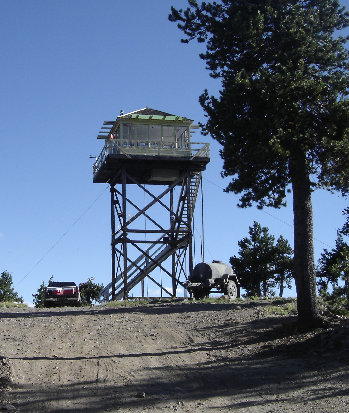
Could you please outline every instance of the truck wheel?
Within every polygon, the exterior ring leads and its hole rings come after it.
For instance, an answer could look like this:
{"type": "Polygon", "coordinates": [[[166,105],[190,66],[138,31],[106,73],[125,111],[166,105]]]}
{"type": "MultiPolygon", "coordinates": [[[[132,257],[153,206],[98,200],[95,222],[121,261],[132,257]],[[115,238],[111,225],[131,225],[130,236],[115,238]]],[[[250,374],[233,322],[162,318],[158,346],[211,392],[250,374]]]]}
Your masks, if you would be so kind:
{"type": "Polygon", "coordinates": [[[236,299],[238,295],[238,289],[237,285],[234,280],[229,280],[226,287],[226,295],[227,295],[229,299],[236,299]]]}

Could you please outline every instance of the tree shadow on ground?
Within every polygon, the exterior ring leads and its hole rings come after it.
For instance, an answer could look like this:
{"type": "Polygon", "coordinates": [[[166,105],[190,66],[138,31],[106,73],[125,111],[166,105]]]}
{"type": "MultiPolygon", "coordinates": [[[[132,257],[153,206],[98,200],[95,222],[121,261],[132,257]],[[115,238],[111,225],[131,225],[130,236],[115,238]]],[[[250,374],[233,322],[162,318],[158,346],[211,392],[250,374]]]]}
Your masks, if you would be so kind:
{"type": "Polygon", "coordinates": [[[181,366],[163,365],[159,367],[147,367],[152,371],[145,376],[152,378],[143,379],[140,371],[135,373],[132,379],[125,382],[116,375],[111,382],[100,380],[74,383],[56,387],[24,386],[11,389],[11,394],[19,411],[32,412],[42,411],[51,412],[67,412],[132,411],[151,411],[157,408],[169,409],[189,405],[191,409],[201,408],[199,404],[209,400],[221,409],[261,409],[268,405],[276,411],[285,406],[293,406],[289,411],[295,411],[299,407],[324,400],[330,408],[332,402],[342,405],[344,411],[349,398],[348,380],[349,372],[347,359],[349,331],[347,327],[338,330],[318,331],[312,334],[292,335],[282,322],[291,322],[290,317],[274,320],[254,320],[230,327],[236,332],[230,338],[219,336],[219,331],[223,334],[227,333],[222,325],[216,326],[217,340],[205,340],[196,346],[168,349],[163,351],[134,354],[112,355],[96,357],[101,360],[106,357],[115,359],[141,357],[145,359],[183,353],[198,352],[206,352],[213,356],[200,364],[189,364],[181,366]],[[250,352],[251,345],[255,351],[250,352]]]}
{"type": "MultiPolygon", "coordinates": [[[[210,400],[211,406],[216,402],[220,409],[260,409],[270,405],[275,411],[282,410],[282,403],[293,406],[307,402],[312,403],[325,399],[331,406],[331,401],[344,404],[349,401],[348,381],[349,377],[347,357],[348,351],[348,327],[340,327],[301,335],[295,334],[289,326],[294,322],[295,317],[270,317],[245,321],[233,320],[224,324],[219,323],[208,330],[197,328],[202,338],[200,344],[166,348],[160,351],[92,356],[88,357],[32,357],[18,358],[39,363],[43,360],[54,364],[57,360],[69,360],[74,363],[94,359],[100,363],[111,360],[117,365],[119,358],[126,362],[135,358],[153,359],[168,356],[201,352],[210,355],[200,364],[188,364],[178,367],[162,362],[156,367],[148,367],[147,374],[142,376],[142,371],[135,371],[133,376],[125,382],[115,369],[115,377],[90,381],[82,381],[54,387],[35,385],[13,387],[9,395],[20,412],[81,412],[154,410],[159,406],[167,410],[189,404],[192,410],[201,409],[200,402],[210,400]]],[[[217,312],[245,307],[252,308],[251,316],[269,304],[265,302],[236,303],[214,304],[199,303],[191,305],[180,304],[96,309],[89,308],[60,311],[35,311],[0,313],[6,317],[52,317],[68,315],[129,314],[138,313],[142,315],[153,314],[161,315],[175,313],[204,311],[217,312]]]]}
{"type": "Polygon", "coordinates": [[[348,371],[341,370],[338,366],[325,375],[319,375],[309,371],[304,365],[298,362],[291,366],[282,362],[265,360],[258,364],[247,360],[243,363],[239,360],[223,366],[198,365],[176,370],[167,367],[154,369],[153,374],[154,378],[146,381],[138,380],[128,384],[110,384],[94,382],[85,382],[52,388],[41,388],[36,386],[13,389],[12,393],[19,411],[32,412],[42,411],[51,412],[94,412],[119,410],[154,409],[158,406],[169,408],[178,404],[196,403],[201,400],[214,399],[224,397],[225,408],[245,408],[251,406],[256,407],[264,405],[276,405],[282,401],[291,405],[303,401],[306,394],[308,402],[323,399],[345,398],[349,396],[349,389],[339,384],[348,382],[348,371]],[[329,373],[332,381],[329,388],[329,373]]]}

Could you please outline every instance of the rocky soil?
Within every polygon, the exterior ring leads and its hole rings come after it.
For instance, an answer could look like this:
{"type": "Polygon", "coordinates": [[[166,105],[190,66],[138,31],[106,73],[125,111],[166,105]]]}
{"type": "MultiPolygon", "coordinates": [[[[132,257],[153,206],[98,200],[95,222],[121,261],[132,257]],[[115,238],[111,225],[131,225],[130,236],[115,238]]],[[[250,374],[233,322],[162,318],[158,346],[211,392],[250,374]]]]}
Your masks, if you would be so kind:
{"type": "Polygon", "coordinates": [[[0,410],[24,412],[207,412],[324,412],[341,413],[349,410],[349,327],[347,319],[335,323],[330,329],[300,335],[293,330],[293,317],[284,317],[273,314],[278,302],[189,303],[184,301],[166,302],[159,301],[152,304],[124,307],[61,308],[49,309],[0,309],[0,381],[1,393],[0,410]]]}

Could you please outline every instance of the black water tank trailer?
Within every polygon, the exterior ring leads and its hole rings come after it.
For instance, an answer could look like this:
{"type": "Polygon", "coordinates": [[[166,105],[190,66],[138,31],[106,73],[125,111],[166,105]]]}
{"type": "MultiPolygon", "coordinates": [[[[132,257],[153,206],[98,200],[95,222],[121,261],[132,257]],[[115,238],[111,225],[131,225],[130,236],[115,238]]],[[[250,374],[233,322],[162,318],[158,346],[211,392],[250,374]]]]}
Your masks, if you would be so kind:
{"type": "Polygon", "coordinates": [[[200,263],[195,266],[186,283],[185,286],[190,294],[196,299],[204,298],[209,296],[210,292],[220,292],[231,299],[235,299],[240,296],[239,285],[238,279],[235,274],[231,266],[220,261],[214,261],[211,263],[200,263]]]}

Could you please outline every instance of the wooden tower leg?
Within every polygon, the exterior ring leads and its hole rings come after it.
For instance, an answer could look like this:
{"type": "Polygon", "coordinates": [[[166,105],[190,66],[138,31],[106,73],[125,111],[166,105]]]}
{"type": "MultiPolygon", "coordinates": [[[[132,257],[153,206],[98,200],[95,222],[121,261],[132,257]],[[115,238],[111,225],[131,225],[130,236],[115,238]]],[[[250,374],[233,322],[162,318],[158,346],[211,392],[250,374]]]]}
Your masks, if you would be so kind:
{"type": "Polygon", "coordinates": [[[191,179],[189,171],[187,174],[186,181],[186,191],[188,210],[188,215],[187,222],[189,234],[188,237],[189,259],[189,274],[192,274],[193,268],[193,246],[192,235],[193,237],[192,230],[192,224],[193,208],[191,196],[190,191],[190,187],[191,179]]]}
{"type": "MultiPolygon", "coordinates": [[[[174,235],[174,227],[175,223],[174,216],[174,212],[173,208],[174,206],[173,191],[173,187],[170,192],[170,230],[171,228],[170,235],[170,243],[174,242],[175,233],[174,235]]],[[[171,272],[172,276],[172,292],[174,297],[176,297],[177,284],[176,281],[176,253],[175,251],[172,255],[172,268],[171,272]]]]}
{"type": "Polygon", "coordinates": [[[123,244],[123,273],[124,293],[123,297],[126,301],[128,297],[127,284],[127,267],[128,263],[127,254],[127,204],[126,181],[126,172],[123,167],[122,174],[122,198],[123,228],[122,232],[123,244]]]}
{"type": "Polygon", "coordinates": [[[116,251],[115,248],[115,241],[114,237],[115,231],[115,190],[114,185],[110,185],[111,199],[111,231],[112,235],[111,239],[112,261],[112,300],[115,300],[115,287],[116,277],[115,258],[116,251]]]}

